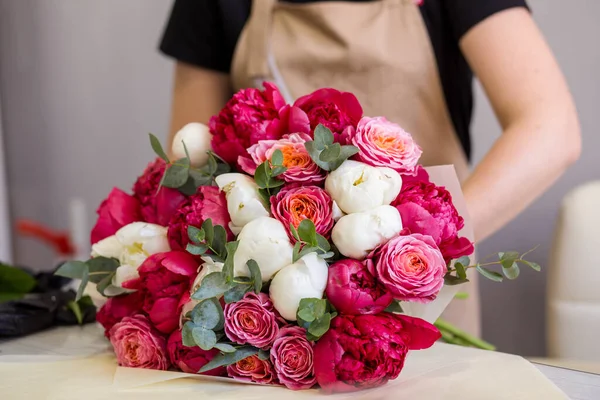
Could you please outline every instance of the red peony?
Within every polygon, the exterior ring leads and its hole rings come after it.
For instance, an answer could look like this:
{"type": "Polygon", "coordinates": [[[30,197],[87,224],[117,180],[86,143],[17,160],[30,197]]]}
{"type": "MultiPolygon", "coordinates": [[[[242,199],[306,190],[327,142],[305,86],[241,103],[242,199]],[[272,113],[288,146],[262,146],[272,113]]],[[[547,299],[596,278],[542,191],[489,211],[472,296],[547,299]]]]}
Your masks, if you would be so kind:
{"type": "Polygon", "coordinates": [[[439,331],[432,325],[421,319],[389,313],[383,313],[378,315],[338,316],[332,320],[330,328],[317,343],[314,350],[315,356],[315,373],[318,383],[326,393],[348,392],[380,386],[400,375],[408,350],[416,350],[428,348],[441,337],[439,331]]]}
{"type": "Polygon", "coordinates": [[[169,361],[166,352],[166,340],[151,325],[146,316],[142,315],[135,315],[131,317],[126,317],[120,322],[114,325],[111,329],[109,334],[111,343],[115,352],[118,364],[125,367],[164,370],[169,369],[169,361]]]}
{"type": "Polygon", "coordinates": [[[133,222],[142,221],[142,215],[140,209],[140,204],[137,199],[117,188],[113,188],[109,195],[101,204],[97,210],[98,219],[91,233],[91,245],[105,238],[115,234],[118,229],[133,222]]]}
{"type": "Polygon", "coordinates": [[[129,294],[108,298],[106,302],[96,314],[96,319],[105,328],[105,335],[107,338],[110,330],[113,326],[124,318],[137,314],[142,313],[143,301],[144,300],[140,292],[135,292],[129,294]]]}
{"type": "Polygon", "coordinates": [[[176,212],[180,205],[186,198],[182,193],[175,189],[164,187],[158,188],[166,167],[166,163],[162,159],[158,158],[149,164],[143,173],[136,181],[133,187],[134,196],[138,199],[141,205],[141,213],[145,222],[153,223],[163,226],[167,225],[172,215],[176,212]]]}
{"type": "MultiPolygon", "coordinates": [[[[215,357],[220,352],[216,348],[208,351],[203,350],[199,347],[188,347],[183,345],[181,331],[176,329],[170,336],[167,343],[167,350],[171,363],[183,372],[197,374],[201,368],[215,357]]],[[[202,373],[203,375],[222,376],[226,376],[226,371],[225,367],[219,367],[212,370],[202,373]]]]}
{"type": "MultiPolygon", "coordinates": [[[[264,83],[265,90],[250,88],[241,90],[232,97],[218,115],[210,118],[209,127],[212,137],[211,145],[214,152],[230,164],[235,164],[240,156],[248,156],[246,149],[261,140],[272,139],[278,139],[287,133],[288,124],[280,120],[280,111],[285,105],[285,101],[275,85],[268,83],[264,83]]],[[[288,109],[287,116],[291,115],[288,109]]]]}
{"type": "Polygon", "coordinates": [[[180,301],[184,294],[188,292],[196,275],[198,264],[190,254],[182,251],[172,251],[154,254],[147,258],[139,268],[139,278],[124,282],[122,287],[139,290],[144,298],[143,310],[148,314],[151,321],[160,332],[169,334],[179,327],[180,301]]]}
{"type": "Polygon", "coordinates": [[[258,356],[254,355],[227,366],[227,374],[234,379],[246,382],[251,382],[268,385],[278,384],[276,375],[273,366],[269,360],[261,360],[258,356]]]}
{"type": "Polygon", "coordinates": [[[352,259],[344,259],[334,263],[329,267],[328,274],[328,280],[326,290],[327,298],[339,313],[352,315],[371,314],[377,314],[381,312],[391,304],[394,298],[391,295],[374,277],[363,263],[352,259]]]}
{"type": "Polygon", "coordinates": [[[473,253],[474,249],[473,243],[465,237],[460,237],[459,232],[464,226],[464,219],[459,214],[453,203],[451,194],[444,187],[438,186],[426,179],[404,181],[401,192],[391,205],[395,206],[401,214],[404,229],[411,233],[418,233],[431,236],[440,249],[446,262],[473,253]]]}
{"type": "Polygon", "coordinates": [[[225,194],[220,191],[218,187],[208,186],[203,186],[198,189],[196,194],[191,196],[183,203],[173,215],[168,225],[168,238],[171,249],[176,250],[184,250],[189,242],[187,230],[190,225],[199,228],[205,220],[211,218],[213,225],[220,225],[224,227],[228,234],[228,240],[233,240],[234,237],[229,228],[230,217],[227,208],[227,204],[225,194]]]}
{"type": "Polygon", "coordinates": [[[310,124],[311,131],[319,124],[322,124],[331,130],[334,136],[342,134],[344,130],[350,127],[355,129],[362,116],[363,112],[362,108],[356,97],[352,93],[344,92],[329,88],[317,90],[310,94],[299,98],[293,105],[299,108],[307,114],[310,124]]]}
{"type": "Polygon", "coordinates": [[[281,329],[274,343],[270,353],[271,362],[274,366],[279,381],[288,388],[294,390],[298,390],[309,389],[316,384],[316,378],[314,374],[314,361],[313,344],[309,342],[306,336],[306,330],[298,326],[289,326],[281,329]]]}
{"type": "Polygon", "coordinates": [[[229,339],[238,344],[248,344],[260,348],[270,348],[278,333],[281,320],[274,309],[272,302],[266,294],[262,293],[257,294],[253,292],[249,292],[238,302],[226,304],[224,308],[225,323],[224,328],[225,333],[229,339]]]}

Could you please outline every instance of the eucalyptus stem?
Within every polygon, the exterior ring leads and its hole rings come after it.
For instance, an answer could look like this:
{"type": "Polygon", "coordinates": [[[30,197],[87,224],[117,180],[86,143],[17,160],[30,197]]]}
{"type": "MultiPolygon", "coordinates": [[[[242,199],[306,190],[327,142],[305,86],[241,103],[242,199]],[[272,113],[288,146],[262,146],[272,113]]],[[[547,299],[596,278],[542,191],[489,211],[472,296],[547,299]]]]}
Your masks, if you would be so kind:
{"type": "Polygon", "coordinates": [[[434,324],[440,331],[444,340],[450,343],[456,343],[455,338],[458,339],[468,345],[478,348],[486,350],[495,351],[495,346],[485,341],[475,337],[459,329],[448,322],[442,319],[438,319],[434,324]],[[449,337],[451,339],[445,339],[449,337]]]}

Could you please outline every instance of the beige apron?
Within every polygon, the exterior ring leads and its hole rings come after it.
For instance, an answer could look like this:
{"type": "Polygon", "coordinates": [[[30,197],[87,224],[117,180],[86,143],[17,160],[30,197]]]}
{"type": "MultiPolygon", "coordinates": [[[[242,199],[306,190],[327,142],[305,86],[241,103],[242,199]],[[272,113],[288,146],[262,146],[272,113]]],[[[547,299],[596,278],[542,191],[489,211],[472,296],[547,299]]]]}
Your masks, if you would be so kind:
{"type": "MultiPolygon", "coordinates": [[[[464,180],[469,173],[467,160],[456,135],[447,110],[434,54],[421,14],[414,0],[385,0],[355,3],[334,1],[294,4],[269,0],[254,0],[250,17],[238,41],[232,65],[232,77],[234,89],[259,86],[266,80],[275,82],[289,102],[324,86],[354,93],[363,107],[365,115],[376,116],[381,115],[399,124],[412,134],[423,150],[421,162],[425,165],[454,164],[460,179],[464,180]]],[[[476,279],[461,289],[470,293],[468,300],[454,300],[442,317],[475,335],[480,335],[479,303],[476,279]]]]}

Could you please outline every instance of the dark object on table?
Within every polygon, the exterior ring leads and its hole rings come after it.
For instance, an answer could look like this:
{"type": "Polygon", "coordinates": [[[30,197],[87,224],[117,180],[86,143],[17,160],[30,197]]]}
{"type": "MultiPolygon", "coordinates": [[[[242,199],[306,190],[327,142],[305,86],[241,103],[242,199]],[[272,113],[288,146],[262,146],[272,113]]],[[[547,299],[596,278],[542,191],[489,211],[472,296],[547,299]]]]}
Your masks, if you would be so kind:
{"type": "MultiPolygon", "coordinates": [[[[0,337],[16,337],[28,335],[57,325],[73,325],[79,323],[73,311],[69,308],[69,304],[75,300],[76,293],[72,290],[66,291],[61,290],[71,280],[56,276],[51,273],[41,273],[34,276],[37,282],[35,288],[21,299],[0,303],[0,337]]],[[[82,323],[94,322],[96,311],[93,304],[79,301],[81,311],[82,323]]]]}

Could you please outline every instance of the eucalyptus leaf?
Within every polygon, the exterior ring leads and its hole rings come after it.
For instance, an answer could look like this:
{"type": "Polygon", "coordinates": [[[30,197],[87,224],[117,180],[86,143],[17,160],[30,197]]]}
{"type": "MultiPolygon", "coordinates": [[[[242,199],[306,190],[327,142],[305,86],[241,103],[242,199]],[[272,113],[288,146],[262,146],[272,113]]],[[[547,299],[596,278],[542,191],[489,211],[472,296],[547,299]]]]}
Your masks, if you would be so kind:
{"type": "Polygon", "coordinates": [[[83,324],[83,315],[79,303],[75,301],[68,301],[67,306],[73,313],[76,319],[78,324],[81,325],[83,324]]]}
{"type": "Polygon", "coordinates": [[[199,373],[209,371],[218,367],[231,365],[248,357],[258,354],[259,349],[249,346],[239,347],[235,352],[224,354],[219,354],[214,357],[210,362],[206,364],[200,369],[199,373]]]}
{"type": "Polygon", "coordinates": [[[203,350],[207,351],[212,349],[217,342],[215,332],[209,329],[204,328],[200,326],[195,326],[192,330],[192,335],[194,340],[199,347],[203,350]]]}
{"type": "Polygon", "coordinates": [[[331,314],[327,313],[311,323],[308,329],[308,332],[315,337],[319,338],[323,335],[329,330],[331,319],[331,314]]]}
{"type": "Polygon", "coordinates": [[[456,260],[456,263],[459,263],[463,265],[464,266],[469,266],[470,264],[470,258],[466,256],[463,256],[456,260]]]}
{"type": "Polygon", "coordinates": [[[105,293],[106,289],[111,285],[113,277],[115,276],[116,272],[111,272],[113,273],[108,274],[101,279],[96,285],[96,290],[103,296],[108,297],[105,293]]]}
{"type": "Polygon", "coordinates": [[[287,170],[287,168],[283,166],[277,166],[272,169],[272,177],[276,177],[286,172],[287,170]]]}
{"type": "Polygon", "coordinates": [[[333,162],[337,160],[340,155],[341,151],[341,146],[339,143],[335,143],[329,146],[328,146],[320,153],[319,158],[321,161],[328,162],[333,162]]]}
{"type": "Polygon", "coordinates": [[[465,278],[462,278],[448,274],[447,273],[444,277],[444,284],[450,286],[457,285],[469,282],[469,280],[465,278]]]}
{"type": "Polygon", "coordinates": [[[302,248],[302,249],[298,254],[298,259],[300,259],[306,255],[314,252],[318,252],[319,249],[316,247],[306,246],[302,248]]]}
{"type": "Polygon", "coordinates": [[[220,225],[214,225],[213,227],[214,233],[214,237],[211,245],[217,254],[221,259],[221,261],[224,261],[227,255],[227,251],[226,247],[227,241],[227,233],[224,227],[220,225]]]}
{"type": "Polygon", "coordinates": [[[283,165],[283,161],[284,159],[283,154],[281,150],[278,149],[274,151],[271,157],[271,164],[274,166],[281,166],[283,165]]]}
{"type": "Polygon", "coordinates": [[[83,270],[83,272],[80,285],[77,291],[75,301],[79,301],[82,297],[89,280],[89,269],[87,268],[83,270]]]}
{"type": "Polygon", "coordinates": [[[401,313],[404,311],[403,310],[399,301],[395,300],[392,301],[392,302],[384,311],[391,313],[401,313]]]}
{"type": "Polygon", "coordinates": [[[178,188],[182,186],[187,182],[189,174],[189,166],[175,164],[170,165],[165,172],[165,174],[163,182],[163,186],[171,188],[178,188]]]}
{"type": "Polygon", "coordinates": [[[190,169],[189,172],[189,176],[193,181],[196,189],[201,186],[208,186],[212,185],[213,181],[213,177],[209,174],[203,172],[196,169],[190,169]]]}
{"type": "Polygon", "coordinates": [[[321,254],[319,254],[319,257],[323,259],[327,259],[331,258],[335,256],[335,253],[331,251],[321,254]]]}
{"type": "Polygon", "coordinates": [[[236,284],[224,294],[224,299],[227,304],[233,303],[241,300],[247,292],[251,290],[252,288],[251,284],[238,283],[236,284]]]}
{"type": "Polygon", "coordinates": [[[531,268],[538,272],[541,271],[541,266],[538,264],[537,263],[523,260],[521,262],[525,263],[527,265],[531,268]]]}
{"type": "Polygon", "coordinates": [[[255,293],[259,294],[262,288],[262,277],[260,269],[258,265],[255,260],[249,259],[246,264],[249,270],[254,283],[254,289],[255,293]]]}
{"type": "Polygon", "coordinates": [[[193,243],[198,244],[205,240],[205,234],[204,230],[191,225],[188,225],[187,229],[187,233],[189,240],[193,243]]]}
{"type": "Polygon", "coordinates": [[[329,241],[323,236],[319,234],[316,234],[316,238],[317,246],[326,252],[328,252],[331,248],[329,241]]]}
{"type": "Polygon", "coordinates": [[[477,271],[486,278],[496,282],[501,282],[504,280],[503,279],[502,275],[494,271],[492,271],[480,265],[477,265],[476,268],[477,271]]]}
{"type": "Polygon", "coordinates": [[[300,238],[298,234],[298,232],[295,226],[291,223],[290,222],[289,228],[292,235],[296,240],[300,240],[300,238]]]}
{"type": "Polygon", "coordinates": [[[214,346],[214,348],[216,348],[222,352],[225,353],[234,353],[236,350],[236,348],[229,344],[223,343],[216,343],[214,346]]]}
{"type": "Polygon", "coordinates": [[[210,155],[210,152],[207,161],[207,165],[208,173],[211,175],[217,174],[216,173],[218,169],[218,165],[217,161],[215,157],[210,155]]]}
{"type": "Polygon", "coordinates": [[[334,136],[330,129],[326,127],[322,124],[318,124],[314,130],[314,140],[318,150],[323,150],[329,145],[333,144],[334,140],[334,136]]]}
{"type": "Polygon", "coordinates": [[[311,322],[321,317],[326,313],[327,307],[327,302],[325,299],[311,298],[305,298],[300,300],[299,307],[298,306],[297,316],[302,319],[308,322],[311,322]]]}
{"type": "Polygon", "coordinates": [[[300,222],[297,230],[300,238],[305,242],[313,246],[317,245],[316,232],[315,226],[313,222],[309,219],[305,219],[300,222]]]}
{"type": "Polygon", "coordinates": [[[220,272],[214,272],[207,275],[202,281],[199,289],[193,294],[192,294],[191,298],[195,300],[203,300],[222,295],[224,293],[232,287],[232,285],[226,282],[222,273],[220,272]]]}
{"type": "Polygon", "coordinates": [[[149,135],[151,146],[156,155],[158,156],[166,162],[169,163],[169,159],[162,147],[160,141],[156,136],[151,133],[149,133],[149,135]]]}
{"type": "Polygon", "coordinates": [[[293,249],[293,253],[292,262],[294,263],[298,261],[300,257],[299,256],[300,251],[301,247],[301,241],[300,243],[299,241],[295,243],[293,249]]]}
{"type": "Polygon", "coordinates": [[[196,244],[188,243],[186,246],[186,251],[191,254],[194,255],[201,255],[205,254],[208,249],[207,245],[201,244],[196,244]]]}
{"type": "Polygon", "coordinates": [[[224,264],[223,268],[222,273],[225,278],[225,282],[229,283],[233,280],[234,262],[234,256],[239,244],[239,241],[228,242],[225,246],[227,254],[224,264]]]}
{"type": "Polygon", "coordinates": [[[197,345],[192,334],[192,331],[195,326],[191,321],[187,321],[184,325],[182,329],[182,342],[184,346],[189,347],[196,347],[197,345]]]}
{"type": "Polygon", "coordinates": [[[512,265],[507,268],[503,266],[502,270],[504,274],[508,279],[512,280],[517,279],[520,273],[520,270],[517,264],[518,263],[513,263],[512,265]]]}
{"type": "Polygon", "coordinates": [[[259,359],[264,361],[269,359],[270,357],[270,352],[267,350],[260,349],[257,355],[259,359]]]}
{"type": "Polygon", "coordinates": [[[268,187],[268,182],[270,178],[270,168],[267,161],[265,161],[256,168],[254,176],[255,181],[258,187],[263,189],[268,187]]]}
{"type": "Polygon", "coordinates": [[[197,304],[192,311],[191,316],[192,320],[196,326],[200,326],[206,329],[215,330],[219,330],[222,328],[224,320],[223,311],[219,302],[215,297],[206,299],[197,304]]]}
{"type": "Polygon", "coordinates": [[[214,229],[211,218],[207,218],[202,224],[202,230],[204,230],[206,243],[210,244],[212,245],[214,238],[214,229]]]}
{"type": "Polygon", "coordinates": [[[85,271],[89,271],[89,267],[85,262],[79,261],[69,261],[62,264],[57,270],[54,274],[56,275],[73,279],[81,279],[85,271]]]}
{"type": "Polygon", "coordinates": [[[454,265],[454,267],[456,270],[457,276],[461,279],[467,279],[467,276],[465,267],[462,263],[458,262],[457,261],[454,265]]]}
{"type": "Polygon", "coordinates": [[[512,266],[519,257],[520,256],[518,252],[510,251],[508,252],[498,253],[498,256],[500,261],[503,268],[511,268],[512,266]]]}

